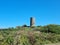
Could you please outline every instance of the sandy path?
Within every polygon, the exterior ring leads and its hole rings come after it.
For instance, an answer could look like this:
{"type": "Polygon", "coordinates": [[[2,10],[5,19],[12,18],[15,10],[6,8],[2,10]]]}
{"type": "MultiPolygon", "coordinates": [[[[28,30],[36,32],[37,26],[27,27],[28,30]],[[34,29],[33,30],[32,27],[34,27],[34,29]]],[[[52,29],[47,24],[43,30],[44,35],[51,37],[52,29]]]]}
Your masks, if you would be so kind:
{"type": "Polygon", "coordinates": [[[48,45],[60,45],[60,43],[56,43],[54,44],[45,44],[48,45]]]}

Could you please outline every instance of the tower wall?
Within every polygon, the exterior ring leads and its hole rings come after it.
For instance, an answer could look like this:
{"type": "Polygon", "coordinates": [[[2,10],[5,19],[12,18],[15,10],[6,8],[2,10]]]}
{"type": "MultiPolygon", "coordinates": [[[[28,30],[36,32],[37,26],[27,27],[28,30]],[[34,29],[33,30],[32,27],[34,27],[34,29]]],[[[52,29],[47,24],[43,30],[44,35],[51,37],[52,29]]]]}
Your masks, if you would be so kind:
{"type": "Polygon", "coordinates": [[[30,27],[34,26],[35,22],[35,18],[31,17],[30,20],[30,27]]]}

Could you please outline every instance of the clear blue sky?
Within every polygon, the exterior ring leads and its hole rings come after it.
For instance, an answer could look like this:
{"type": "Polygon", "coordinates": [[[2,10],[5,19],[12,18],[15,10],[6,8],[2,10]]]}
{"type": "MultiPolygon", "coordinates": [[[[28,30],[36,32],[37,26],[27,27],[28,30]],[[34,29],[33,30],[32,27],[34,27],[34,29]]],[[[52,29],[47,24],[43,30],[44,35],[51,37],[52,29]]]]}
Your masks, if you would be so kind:
{"type": "Polygon", "coordinates": [[[25,24],[29,25],[30,19],[28,18],[33,17],[35,17],[36,21],[35,25],[41,25],[54,24],[60,24],[60,0],[0,0],[0,28],[12,27],[19,26],[20,24],[20,26],[24,24],[25,24]]]}

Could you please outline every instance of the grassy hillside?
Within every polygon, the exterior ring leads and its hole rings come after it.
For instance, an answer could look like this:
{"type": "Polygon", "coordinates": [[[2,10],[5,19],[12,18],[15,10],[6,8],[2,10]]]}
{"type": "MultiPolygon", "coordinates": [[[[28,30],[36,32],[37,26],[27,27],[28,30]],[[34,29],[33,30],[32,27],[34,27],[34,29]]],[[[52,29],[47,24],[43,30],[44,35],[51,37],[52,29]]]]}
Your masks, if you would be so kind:
{"type": "Polygon", "coordinates": [[[47,44],[56,43],[60,42],[60,25],[59,25],[49,24],[51,25],[41,26],[36,26],[32,27],[22,26],[18,26],[15,28],[1,29],[0,30],[0,45],[43,45],[47,44]]]}

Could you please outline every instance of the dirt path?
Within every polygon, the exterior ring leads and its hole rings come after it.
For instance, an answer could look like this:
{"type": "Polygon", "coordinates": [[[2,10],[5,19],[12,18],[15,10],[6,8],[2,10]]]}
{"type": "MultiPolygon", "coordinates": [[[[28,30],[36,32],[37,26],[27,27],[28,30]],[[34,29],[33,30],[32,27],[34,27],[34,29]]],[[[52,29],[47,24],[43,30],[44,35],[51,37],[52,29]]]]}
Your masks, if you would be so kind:
{"type": "Polygon", "coordinates": [[[54,44],[45,44],[48,45],[60,45],[60,43],[56,43],[54,44]]]}

